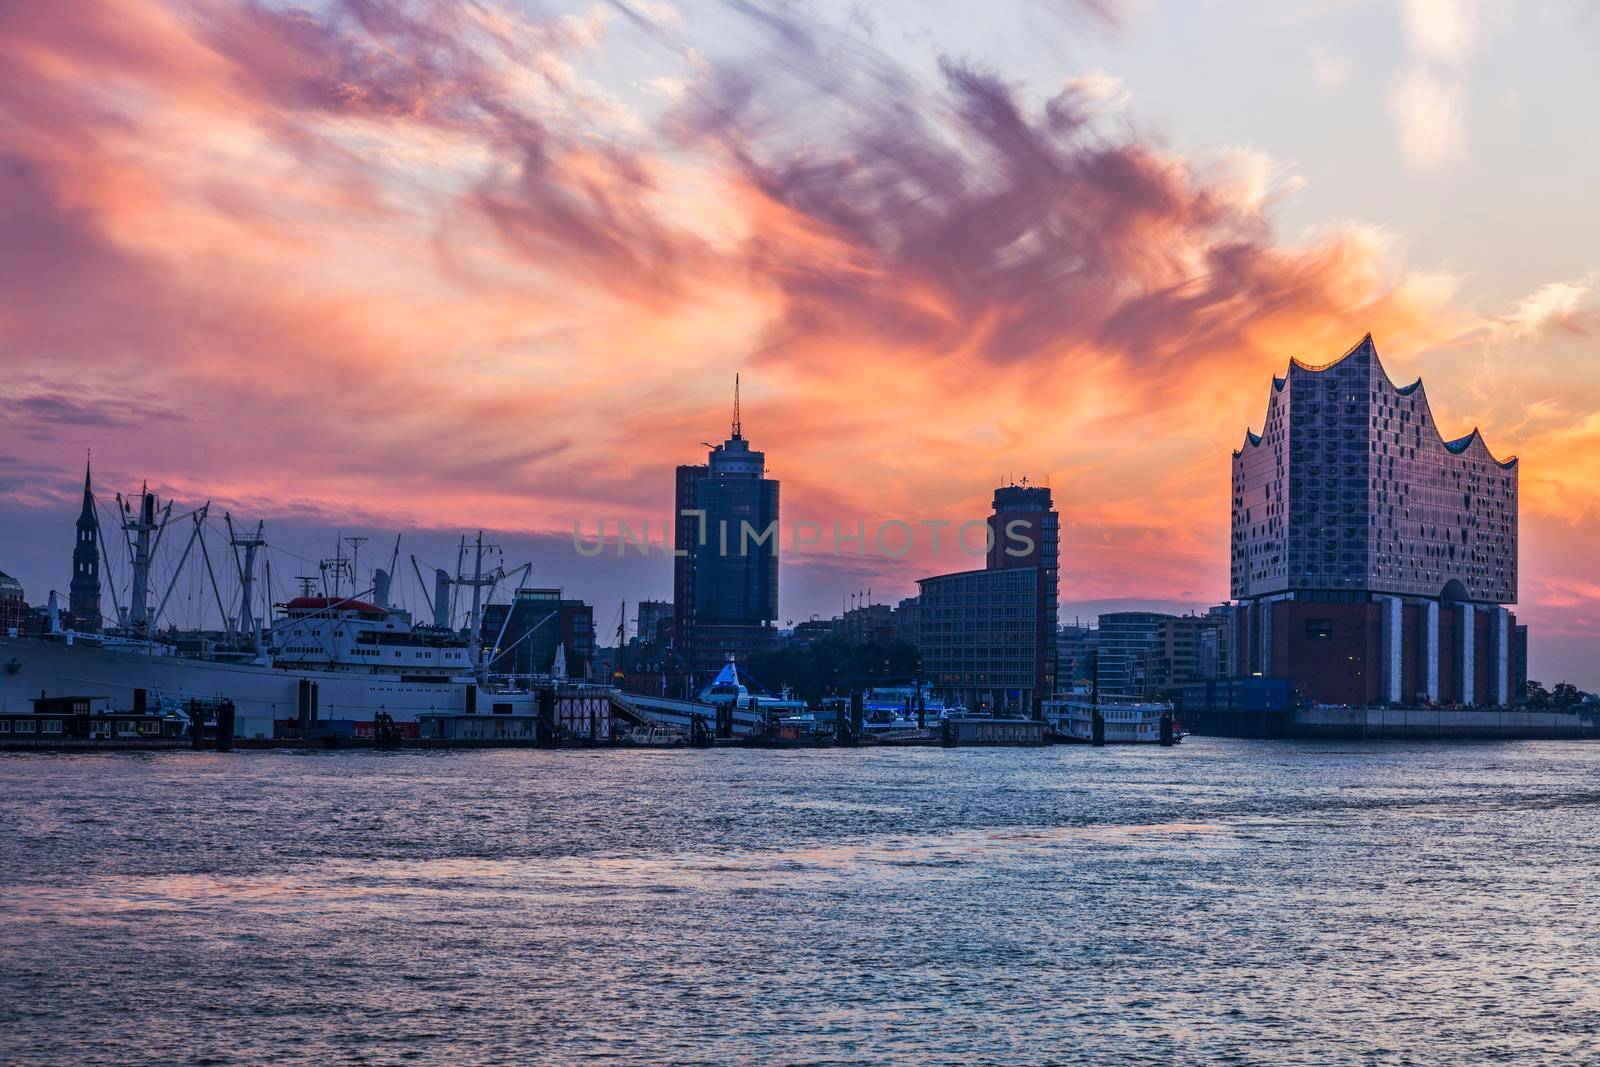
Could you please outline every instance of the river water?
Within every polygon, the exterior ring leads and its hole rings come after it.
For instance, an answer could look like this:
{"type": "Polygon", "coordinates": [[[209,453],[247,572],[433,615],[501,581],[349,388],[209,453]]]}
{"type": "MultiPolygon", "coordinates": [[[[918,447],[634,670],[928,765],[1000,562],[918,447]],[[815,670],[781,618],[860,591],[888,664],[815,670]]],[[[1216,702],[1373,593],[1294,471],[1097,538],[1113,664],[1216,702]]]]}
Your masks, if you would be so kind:
{"type": "Polygon", "coordinates": [[[1298,743],[1191,738],[1178,748],[795,751],[122,754],[0,756],[0,1061],[7,1063],[1049,1063],[1468,1063],[1600,1059],[1600,745],[1298,743]]]}

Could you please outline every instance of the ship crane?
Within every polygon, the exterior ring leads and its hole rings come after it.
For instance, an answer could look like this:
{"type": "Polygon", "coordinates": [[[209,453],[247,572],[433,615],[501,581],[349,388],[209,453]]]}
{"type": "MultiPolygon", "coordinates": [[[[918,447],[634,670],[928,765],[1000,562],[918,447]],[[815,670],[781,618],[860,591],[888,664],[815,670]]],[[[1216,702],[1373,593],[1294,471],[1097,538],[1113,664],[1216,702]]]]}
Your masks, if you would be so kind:
{"type": "Polygon", "coordinates": [[[264,522],[259,520],[252,534],[243,534],[235,529],[230,513],[225,512],[224,519],[241,589],[236,623],[240,634],[246,636],[254,648],[259,649],[260,641],[260,624],[255,615],[253,599],[256,553],[268,543],[264,538],[264,522]]]}
{"type": "Polygon", "coordinates": [[[483,603],[483,590],[497,585],[506,575],[503,567],[498,567],[488,575],[483,572],[484,551],[497,551],[500,547],[491,544],[486,546],[483,539],[483,530],[478,530],[473,549],[474,565],[472,578],[467,578],[460,563],[467,549],[467,542],[463,535],[458,553],[458,571],[452,587],[466,586],[472,588],[472,600],[468,623],[469,660],[473,665],[475,671],[481,674],[483,669],[481,658],[481,614],[483,603]]]}
{"type": "Polygon", "coordinates": [[[170,517],[173,502],[169,501],[158,516],[158,500],[148,489],[148,483],[144,483],[139,494],[139,507],[137,513],[119,492],[116,498],[132,567],[129,614],[128,623],[136,631],[148,634],[151,627],[149,577],[152,557],[158,548],[170,517]]]}
{"type": "MultiPolygon", "coordinates": [[[[220,617],[227,623],[228,613],[222,602],[220,592],[204,541],[203,532],[204,524],[209,511],[210,501],[190,514],[194,524],[190,538],[186,544],[173,571],[171,578],[153,617],[148,621],[151,627],[161,618],[177,584],[189,555],[197,542],[200,546],[202,558],[215,596],[220,617]]],[[[146,560],[146,576],[148,572],[148,560],[146,560]]],[[[166,509],[170,512],[171,502],[166,509]]],[[[137,568],[135,574],[137,582],[138,574],[137,568]]]]}

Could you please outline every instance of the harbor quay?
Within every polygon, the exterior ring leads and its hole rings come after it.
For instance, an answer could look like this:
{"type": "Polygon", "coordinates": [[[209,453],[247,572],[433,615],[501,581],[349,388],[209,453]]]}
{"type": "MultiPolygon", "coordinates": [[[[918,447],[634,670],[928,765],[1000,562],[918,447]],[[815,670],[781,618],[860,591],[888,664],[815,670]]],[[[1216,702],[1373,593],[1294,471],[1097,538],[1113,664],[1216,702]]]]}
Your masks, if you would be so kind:
{"type": "MultiPolygon", "coordinates": [[[[914,746],[1024,746],[1057,743],[1106,744],[1109,738],[1104,716],[1090,711],[1079,724],[1067,713],[1039,719],[973,715],[898,689],[858,692],[809,710],[789,701],[764,702],[748,693],[730,664],[703,701],[656,700],[586,683],[551,684],[532,690],[534,713],[519,714],[503,702],[478,710],[420,713],[415,723],[399,723],[385,711],[376,711],[368,728],[349,719],[322,719],[315,683],[300,683],[304,698],[298,718],[274,721],[271,729],[239,725],[238,705],[229,698],[206,702],[193,698],[182,708],[151,706],[147,690],[135,689],[131,709],[119,709],[106,697],[38,697],[27,712],[0,712],[0,751],[184,749],[218,751],[274,749],[351,749],[420,750],[462,748],[666,748],[677,749],[914,746]]],[[[1170,714],[1157,717],[1150,738],[1130,736],[1116,711],[1109,741],[1145,740],[1170,746],[1182,738],[1170,714]]]]}
{"type": "Polygon", "coordinates": [[[1270,382],[1265,420],[1232,454],[1230,598],[1201,612],[1113,611],[1063,624],[1061,586],[1066,558],[1055,489],[1020,478],[994,488],[989,512],[953,524],[975,567],[916,579],[916,592],[881,602],[867,588],[844,596],[838,616],[779,624],[780,484],[747,434],[737,376],[727,439],[671,473],[676,517],[661,537],[673,598],[623,600],[613,634],[600,634],[592,605],[559,586],[531,583],[532,562],[509,567],[484,531],[459,537],[453,569],[401,556],[401,537],[375,554],[367,536],[340,536],[312,575],[282,576],[313,561],[276,556],[263,520],[245,524],[203,505],[183,512],[148,488],[103,500],[87,462],[71,539],[69,592],[31,605],[17,579],[0,573],[0,746],[177,745],[202,735],[254,746],[658,746],[1177,744],[1186,733],[1275,738],[1589,738],[1597,735],[1597,698],[1565,682],[1548,691],[1528,677],[1529,628],[1516,619],[1519,461],[1495,457],[1477,431],[1449,438],[1436,427],[1421,382],[1393,384],[1369,335],[1328,363],[1294,361],[1270,382]],[[208,625],[179,625],[169,607],[184,578],[208,587],[217,612],[208,625]]]}

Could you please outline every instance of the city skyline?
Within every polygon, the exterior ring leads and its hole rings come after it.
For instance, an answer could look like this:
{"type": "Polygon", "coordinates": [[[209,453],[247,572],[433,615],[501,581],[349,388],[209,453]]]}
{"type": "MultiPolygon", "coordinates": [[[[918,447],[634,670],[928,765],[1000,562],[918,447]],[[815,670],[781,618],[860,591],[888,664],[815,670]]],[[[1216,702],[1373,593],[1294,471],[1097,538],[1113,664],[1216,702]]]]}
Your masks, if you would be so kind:
{"type": "MultiPolygon", "coordinates": [[[[53,20],[19,7],[0,26],[6,111],[0,338],[11,374],[0,474],[0,521],[17,536],[0,568],[21,578],[32,599],[66,586],[82,448],[94,447],[99,483],[126,491],[148,476],[163,494],[229,509],[306,548],[355,528],[450,544],[462,529],[520,532],[547,563],[535,580],[588,599],[603,631],[619,600],[666,596],[671,570],[659,561],[578,560],[568,547],[572,521],[603,513],[658,522],[672,513],[663,473],[724,422],[727,381],[744,370],[747,419],[785,485],[785,516],[958,520],[979,513],[1009,474],[1052,485],[1062,514],[1061,618],[1126,600],[1201,608],[1228,595],[1228,469],[1219,452],[1259,425],[1260,384],[1290,357],[1324,363],[1372,331],[1396,380],[1426,376],[1446,435],[1482,428],[1499,454],[1523,461],[1520,617],[1535,630],[1534,676],[1580,680],[1600,631],[1600,587],[1588,548],[1600,507],[1594,360],[1593,223],[1575,193],[1596,177],[1594,152],[1559,136],[1531,151],[1519,130],[1549,131],[1550,97],[1582,98],[1594,76],[1552,58],[1596,39],[1592,14],[1553,3],[1509,22],[1480,4],[1305,6],[1250,28],[1165,7],[1165,23],[1118,5],[1003,7],[977,32],[952,10],[901,19],[920,33],[891,34],[824,6],[762,22],[722,7],[413,9],[133,3],[117,11],[84,4],[53,20]],[[1285,100],[1271,105],[1207,68],[1252,47],[1285,100]],[[836,84],[759,61],[790,45],[833,65],[836,84]],[[1171,32],[1193,50],[1175,76],[1160,74],[1171,32]],[[1455,12],[1450,32],[1418,29],[1415,8],[1455,12]],[[1537,196],[1511,196],[1514,180],[1538,181],[1537,196]],[[788,130],[773,115],[809,116],[788,130]]],[[[892,600],[950,566],[926,558],[784,560],[782,622],[834,611],[843,592],[871,586],[892,600]]]]}

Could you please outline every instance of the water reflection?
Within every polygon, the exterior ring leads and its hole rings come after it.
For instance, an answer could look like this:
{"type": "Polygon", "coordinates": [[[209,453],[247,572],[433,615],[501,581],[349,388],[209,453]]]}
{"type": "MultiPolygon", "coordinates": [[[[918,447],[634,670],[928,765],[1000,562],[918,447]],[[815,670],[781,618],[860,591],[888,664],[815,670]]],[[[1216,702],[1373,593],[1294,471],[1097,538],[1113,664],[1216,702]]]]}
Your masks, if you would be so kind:
{"type": "Polygon", "coordinates": [[[268,754],[1,758],[0,1027],[12,1062],[249,1060],[322,1063],[354,1058],[517,1063],[590,1057],[627,1062],[1041,1062],[1091,1058],[1304,1063],[1579,1056],[1595,1048],[1600,977],[1589,949],[1600,929],[1594,846],[1600,788],[1588,746],[1291,745],[1193,740],[1177,752],[1123,750],[663,753],[268,754]]]}

